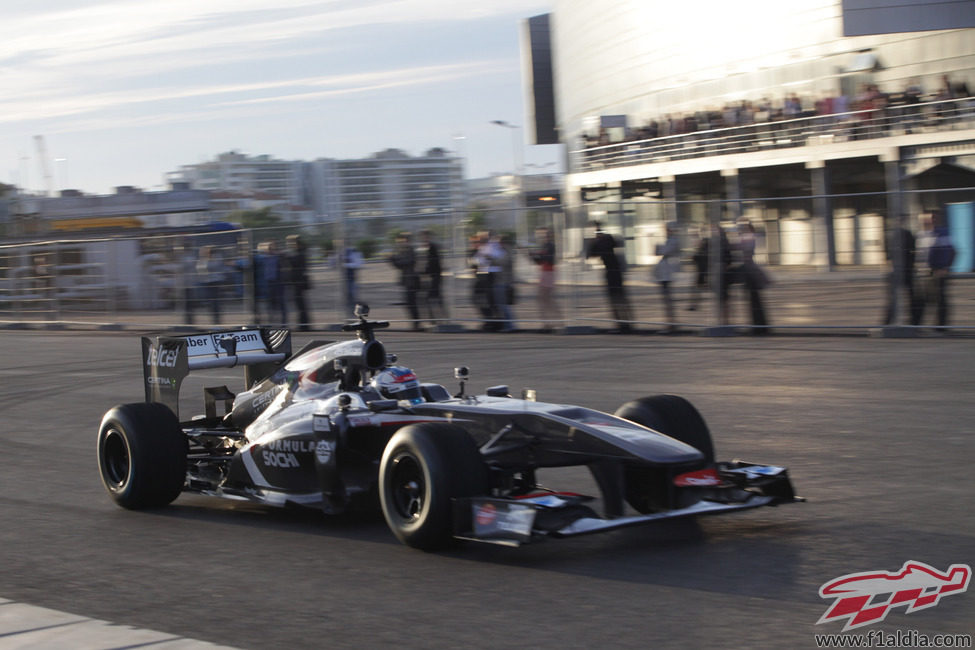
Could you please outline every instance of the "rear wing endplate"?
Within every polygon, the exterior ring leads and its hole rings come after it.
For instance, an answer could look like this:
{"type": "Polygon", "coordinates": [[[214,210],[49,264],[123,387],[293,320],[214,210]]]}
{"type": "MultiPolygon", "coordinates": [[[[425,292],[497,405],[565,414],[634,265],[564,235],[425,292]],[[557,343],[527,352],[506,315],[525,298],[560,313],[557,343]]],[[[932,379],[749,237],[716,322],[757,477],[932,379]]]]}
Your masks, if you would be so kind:
{"type": "Polygon", "coordinates": [[[290,331],[286,329],[248,328],[179,336],[142,337],[142,354],[146,401],[166,404],[178,416],[179,391],[182,381],[191,371],[214,368],[228,368],[244,366],[245,384],[247,388],[273,373],[291,354],[290,331]]]}

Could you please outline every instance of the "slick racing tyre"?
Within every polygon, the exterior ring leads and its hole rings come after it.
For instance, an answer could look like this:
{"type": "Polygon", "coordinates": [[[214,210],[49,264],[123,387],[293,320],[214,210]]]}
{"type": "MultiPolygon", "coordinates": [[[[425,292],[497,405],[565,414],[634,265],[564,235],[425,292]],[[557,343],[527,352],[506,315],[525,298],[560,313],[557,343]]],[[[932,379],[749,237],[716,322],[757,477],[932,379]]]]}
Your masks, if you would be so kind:
{"type": "Polygon", "coordinates": [[[157,403],[133,403],[116,406],[105,414],[98,433],[97,450],[99,469],[102,481],[114,501],[126,509],[141,509],[165,506],[175,500],[182,490],[186,475],[187,442],[177,418],[167,406],[157,403]]]}
{"type": "Polygon", "coordinates": [[[426,551],[438,550],[449,546],[453,539],[451,499],[486,494],[488,487],[487,468],[472,438],[461,428],[447,423],[422,423],[404,427],[393,436],[385,448],[380,465],[379,493],[382,511],[388,525],[397,538],[406,545],[426,551]]]}
{"type": "Polygon", "coordinates": [[[713,444],[710,432],[703,418],[697,410],[687,399],[674,395],[656,395],[627,402],[617,409],[615,415],[650,428],[687,444],[700,451],[705,457],[705,464],[713,463],[715,458],[713,444]]]}
{"type": "MultiPolygon", "coordinates": [[[[658,395],[637,399],[626,403],[617,409],[615,415],[652,429],[692,446],[704,455],[702,466],[712,465],[715,457],[711,434],[702,416],[688,400],[675,395],[658,395]]],[[[687,507],[700,500],[700,493],[694,489],[677,488],[671,484],[671,477],[664,472],[652,468],[638,467],[626,467],[624,471],[625,493],[627,502],[642,514],[670,509],[687,507]]]]}

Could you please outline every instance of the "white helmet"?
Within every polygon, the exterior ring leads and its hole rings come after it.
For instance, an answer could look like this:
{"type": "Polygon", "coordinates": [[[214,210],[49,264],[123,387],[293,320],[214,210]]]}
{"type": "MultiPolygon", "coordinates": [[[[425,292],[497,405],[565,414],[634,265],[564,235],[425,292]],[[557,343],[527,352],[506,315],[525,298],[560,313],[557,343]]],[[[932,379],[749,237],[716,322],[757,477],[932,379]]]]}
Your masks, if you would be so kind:
{"type": "Polygon", "coordinates": [[[406,400],[413,404],[424,402],[419,382],[414,372],[408,368],[397,366],[390,366],[377,373],[370,382],[370,386],[384,397],[389,399],[406,400]]]}

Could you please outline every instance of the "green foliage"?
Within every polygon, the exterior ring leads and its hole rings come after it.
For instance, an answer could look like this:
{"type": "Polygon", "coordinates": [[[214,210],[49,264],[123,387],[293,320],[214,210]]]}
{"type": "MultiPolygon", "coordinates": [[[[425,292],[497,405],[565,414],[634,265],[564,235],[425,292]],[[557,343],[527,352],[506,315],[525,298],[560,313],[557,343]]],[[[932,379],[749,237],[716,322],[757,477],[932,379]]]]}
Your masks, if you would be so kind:
{"type": "Polygon", "coordinates": [[[329,223],[318,226],[314,232],[306,236],[307,242],[310,248],[316,248],[320,250],[322,254],[326,256],[330,255],[335,248],[335,228],[334,224],[329,223]]]}
{"type": "Polygon", "coordinates": [[[4,196],[8,193],[12,193],[16,189],[15,186],[7,184],[0,182],[0,197],[4,196]]]}
{"type": "Polygon", "coordinates": [[[487,224],[487,212],[482,206],[476,205],[468,214],[464,222],[465,226],[465,235],[469,237],[481,231],[488,229],[487,224]]]}
{"type": "Polygon", "coordinates": [[[251,229],[271,228],[277,226],[283,225],[282,220],[279,216],[273,213],[270,205],[266,207],[254,210],[241,210],[232,212],[228,216],[228,220],[235,223],[240,223],[244,228],[251,229]]]}
{"type": "Polygon", "coordinates": [[[408,232],[403,229],[398,227],[394,227],[387,230],[385,234],[386,239],[389,244],[395,244],[398,237],[401,233],[408,232]]]}
{"type": "Polygon", "coordinates": [[[363,256],[366,259],[371,259],[376,255],[380,248],[379,242],[377,240],[370,238],[365,238],[357,241],[355,246],[363,256]]]}

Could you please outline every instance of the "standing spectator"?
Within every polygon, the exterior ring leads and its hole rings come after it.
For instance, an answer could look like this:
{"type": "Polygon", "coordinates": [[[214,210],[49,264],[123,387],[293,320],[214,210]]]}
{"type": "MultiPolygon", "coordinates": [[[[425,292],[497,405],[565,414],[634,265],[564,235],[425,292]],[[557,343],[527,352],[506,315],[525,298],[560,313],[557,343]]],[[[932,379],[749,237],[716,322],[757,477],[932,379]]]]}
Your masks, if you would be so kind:
{"type": "Polygon", "coordinates": [[[500,331],[505,332],[515,331],[515,327],[512,307],[515,302],[515,279],[514,270],[515,250],[513,237],[506,234],[498,237],[497,242],[502,254],[500,265],[501,269],[495,285],[495,299],[500,311],[501,321],[500,331]]]}
{"type": "Polygon", "coordinates": [[[408,315],[412,322],[412,330],[417,331],[421,330],[418,302],[419,277],[416,270],[416,257],[410,233],[402,232],[396,236],[395,249],[390,259],[391,264],[400,272],[400,283],[403,288],[405,305],[408,315]]]}
{"type": "Polygon", "coordinates": [[[753,328],[752,335],[769,335],[768,322],[761,292],[768,286],[769,282],[767,275],[754,259],[757,242],[756,230],[751,222],[746,220],[741,223],[738,244],[742,258],[740,279],[744,284],[748,294],[753,328]]]}
{"type": "Polygon", "coordinates": [[[469,267],[474,271],[475,277],[472,293],[472,302],[480,313],[482,321],[482,329],[486,331],[493,327],[494,309],[493,290],[491,284],[492,277],[489,271],[491,260],[484,252],[488,242],[488,234],[483,231],[471,237],[468,252],[469,267]]]}
{"type": "Polygon", "coordinates": [[[281,259],[274,241],[266,241],[259,244],[254,264],[254,273],[255,295],[259,320],[263,320],[267,323],[278,323],[283,325],[287,323],[287,308],[285,292],[285,285],[281,259]]]}
{"type": "Polygon", "coordinates": [[[556,250],[553,233],[550,228],[541,228],[536,231],[536,247],[531,251],[530,258],[539,267],[537,300],[544,333],[552,332],[558,327],[562,317],[561,311],[555,297],[556,273],[555,265],[556,261],[556,250]]]}
{"type": "Polygon", "coordinates": [[[495,285],[500,279],[503,251],[497,241],[487,232],[480,232],[472,242],[471,257],[471,265],[475,268],[474,301],[481,313],[483,322],[481,327],[485,331],[496,331],[500,328],[501,316],[495,285]]]}
{"type": "Polygon", "coordinates": [[[671,285],[675,275],[679,268],[681,251],[678,233],[678,227],[676,222],[668,222],[666,226],[666,241],[656,247],[656,253],[661,256],[653,272],[654,278],[660,286],[667,322],[665,333],[675,333],[677,329],[674,302],[671,290],[671,285]]]}
{"type": "Polygon", "coordinates": [[[340,241],[338,246],[336,247],[344,272],[343,276],[344,280],[345,298],[347,316],[352,315],[359,300],[357,277],[358,272],[362,267],[364,263],[363,256],[359,250],[340,241]]]}
{"type": "Polygon", "coordinates": [[[887,296],[884,325],[890,325],[894,323],[897,317],[897,305],[900,286],[906,289],[907,299],[907,311],[911,325],[919,325],[924,303],[916,296],[915,287],[916,238],[908,228],[898,227],[888,238],[886,249],[886,257],[888,261],[890,270],[887,276],[887,296]]]}
{"type": "Polygon", "coordinates": [[[180,261],[184,308],[184,319],[186,324],[194,324],[194,313],[198,307],[199,295],[197,272],[197,266],[198,256],[194,252],[188,239],[183,239],[180,245],[179,252],[181,257],[180,261]]]}
{"type": "Polygon", "coordinates": [[[727,325],[730,321],[730,285],[739,281],[740,277],[738,270],[733,267],[733,260],[731,246],[726,231],[717,223],[711,223],[711,241],[708,245],[709,252],[708,259],[708,272],[709,284],[718,295],[719,313],[719,320],[722,325],[727,325]],[[712,261],[711,253],[716,247],[718,252],[716,261],[712,261]],[[717,264],[715,268],[711,268],[713,264],[717,264]]]}
{"type": "Polygon", "coordinates": [[[196,266],[196,273],[199,284],[198,298],[210,304],[213,323],[220,324],[221,314],[220,304],[228,270],[222,255],[219,249],[210,245],[205,245],[200,248],[196,266]]]}
{"type": "Polygon", "coordinates": [[[420,234],[424,260],[422,274],[423,305],[425,314],[429,319],[432,325],[436,325],[437,321],[444,318],[445,312],[441,288],[442,284],[442,257],[439,245],[433,240],[432,233],[427,229],[423,229],[420,234]]]}
{"type": "Polygon", "coordinates": [[[611,309],[618,328],[617,332],[623,334],[631,332],[632,311],[625,289],[623,276],[625,263],[616,249],[620,246],[616,238],[603,230],[599,222],[593,222],[595,233],[593,238],[587,243],[586,252],[586,258],[599,257],[604,266],[604,270],[607,294],[611,309]]]}
{"type": "MultiPolygon", "coordinates": [[[[928,250],[927,261],[930,274],[929,281],[929,293],[936,305],[936,311],[937,325],[941,328],[946,327],[948,323],[949,311],[947,288],[951,267],[954,262],[956,252],[950,237],[942,209],[937,209],[932,212],[932,227],[934,231],[934,238],[928,250]]],[[[942,334],[947,332],[942,328],[942,334]]]]}
{"type": "Polygon", "coordinates": [[[699,236],[699,240],[692,259],[695,267],[695,281],[692,290],[692,294],[691,303],[688,307],[689,312],[697,310],[700,296],[709,285],[709,254],[710,238],[703,229],[699,236]]]}
{"type": "Polygon", "coordinates": [[[310,331],[311,324],[305,294],[310,288],[310,283],[307,266],[307,255],[304,240],[297,234],[291,234],[286,237],[287,249],[284,257],[286,293],[290,293],[295,305],[298,315],[298,325],[300,331],[310,331]]]}

